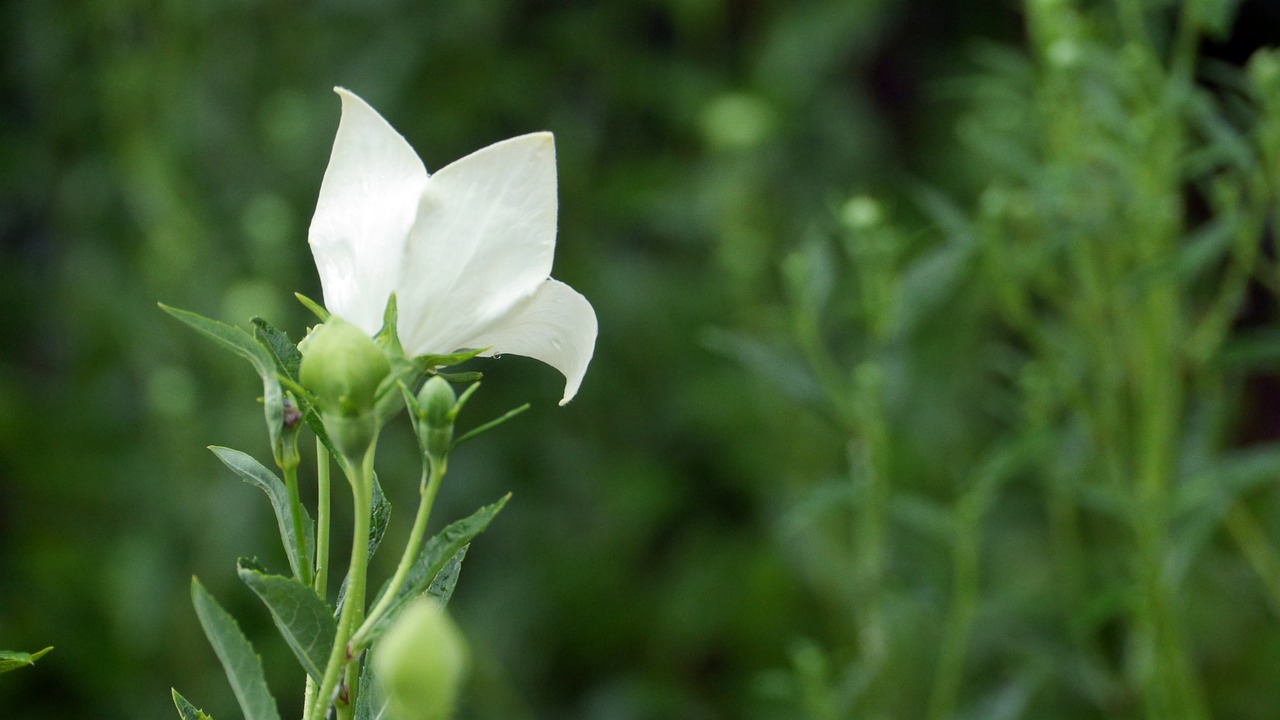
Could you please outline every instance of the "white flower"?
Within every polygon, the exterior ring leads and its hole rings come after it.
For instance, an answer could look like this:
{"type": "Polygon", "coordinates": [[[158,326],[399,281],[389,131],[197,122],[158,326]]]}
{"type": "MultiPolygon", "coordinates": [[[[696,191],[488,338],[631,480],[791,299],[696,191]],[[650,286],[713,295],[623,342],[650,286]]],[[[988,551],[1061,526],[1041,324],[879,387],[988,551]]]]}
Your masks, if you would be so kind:
{"type": "Polygon", "coordinates": [[[308,234],[328,310],[372,335],[380,328],[388,296],[395,292],[399,314],[397,330],[408,355],[445,354],[464,349],[488,348],[484,355],[514,354],[535,358],[559,370],[567,380],[561,405],[575,396],[594,350],[598,322],[589,301],[567,285],[550,278],[557,222],[556,174],[553,135],[544,131],[500,141],[448,165],[431,176],[405,139],[362,99],[338,87],[343,112],[308,234]]]}

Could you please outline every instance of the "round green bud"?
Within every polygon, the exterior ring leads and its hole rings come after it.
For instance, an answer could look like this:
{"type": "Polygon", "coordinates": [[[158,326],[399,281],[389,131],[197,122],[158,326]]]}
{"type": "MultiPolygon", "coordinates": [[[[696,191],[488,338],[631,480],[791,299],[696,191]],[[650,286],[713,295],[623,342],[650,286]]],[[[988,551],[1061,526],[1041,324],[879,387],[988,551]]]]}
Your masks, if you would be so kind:
{"type": "Polygon", "coordinates": [[[366,414],[374,408],[377,388],[390,373],[390,366],[383,351],[362,330],[335,316],[331,316],[326,322],[315,328],[299,346],[303,356],[299,373],[301,384],[315,395],[321,412],[351,418],[366,414]]]}
{"type": "Polygon", "coordinates": [[[469,666],[469,651],[461,632],[435,600],[423,597],[410,605],[394,623],[374,649],[372,659],[374,670],[384,689],[391,717],[397,720],[447,720],[453,713],[461,683],[469,666]]]}
{"type": "Polygon", "coordinates": [[[439,376],[434,376],[424,384],[418,395],[418,402],[421,414],[417,427],[420,445],[426,455],[436,461],[443,460],[451,450],[457,398],[450,383],[439,376]]]}

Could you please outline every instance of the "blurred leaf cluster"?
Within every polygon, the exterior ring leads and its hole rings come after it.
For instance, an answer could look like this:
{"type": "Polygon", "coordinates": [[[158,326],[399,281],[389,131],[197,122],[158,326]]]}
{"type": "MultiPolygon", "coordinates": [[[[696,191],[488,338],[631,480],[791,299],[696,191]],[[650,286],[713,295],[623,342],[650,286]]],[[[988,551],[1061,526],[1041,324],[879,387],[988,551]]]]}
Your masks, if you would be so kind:
{"type": "MultiPolygon", "coordinates": [[[[264,455],[257,380],[155,311],[157,300],[241,325],[257,314],[298,337],[307,319],[290,293],[319,294],[304,235],[339,114],[332,85],[355,89],[402,131],[432,169],[500,138],[545,128],[558,136],[561,212],[556,274],[593,301],[602,333],[582,394],[561,411],[555,372],[511,356],[486,366],[479,418],[529,399],[533,410],[462,449],[439,516],[453,517],[509,490],[515,493],[451,604],[476,656],[463,716],[484,718],[812,717],[1130,717],[1159,699],[1162,679],[1194,673],[1193,703],[1226,717],[1267,717],[1276,710],[1265,678],[1279,648],[1266,588],[1280,585],[1266,549],[1280,531],[1269,449],[1241,450],[1258,366],[1275,358],[1257,206],[1277,186],[1274,90],[1258,94],[1267,68],[1170,63],[1201,44],[1166,33],[1182,6],[1165,2],[1089,3],[1066,24],[1036,19],[1068,5],[924,0],[627,0],[611,3],[345,1],[182,3],[92,0],[0,6],[0,450],[0,647],[58,647],[58,652],[0,683],[0,704],[22,718],[168,716],[170,685],[205,699],[214,718],[235,716],[187,598],[193,572],[229,607],[272,667],[289,667],[289,648],[270,644],[271,622],[225,561],[274,544],[271,513],[203,449],[213,443],[264,455]],[[1154,545],[1139,543],[1136,475],[1149,433],[1160,501],[1154,545]],[[1189,671],[1142,657],[1143,638],[1163,638],[1171,621],[1189,671]],[[974,38],[1025,44],[1031,53],[979,50],[985,69],[973,79],[942,83],[974,68],[974,38]],[[1147,579],[1131,562],[1141,551],[1165,562],[1147,579]],[[1121,33],[1150,34],[1150,52],[1130,53],[1121,33]],[[1170,606],[1136,609],[1160,585],[1170,606]],[[1147,428],[1111,442],[1107,422],[1130,428],[1147,428]],[[737,371],[726,352],[760,371],[737,371]]],[[[1187,3],[1224,57],[1280,21],[1265,0],[1233,27],[1231,3],[1187,3]]],[[[387,433],[382,457],[412,456],[413,438],[387,433]]],[[[395,506],[410,507],[411,488],[386,488],[395,506]]]]}

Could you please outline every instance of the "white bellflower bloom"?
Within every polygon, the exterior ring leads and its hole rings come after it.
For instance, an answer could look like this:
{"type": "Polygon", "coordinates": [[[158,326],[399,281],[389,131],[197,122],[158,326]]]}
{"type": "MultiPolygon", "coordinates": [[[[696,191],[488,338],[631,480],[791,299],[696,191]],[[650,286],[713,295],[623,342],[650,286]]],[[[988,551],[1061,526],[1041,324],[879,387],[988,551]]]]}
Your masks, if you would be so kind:
{"type": "Polygon", "coordinates": [[[561,405],[575,396],[594,351],[598,322],[589,301],[565,284],[550,278],[557,222],[557,185],[553,135],[544,131],[497,142],[429,174],[407,141],[361,98],[337,87],[342,103],[341,120],[308,234],[321,282],[325,308],[371,335],[378,331],[389,295],[395,292],[399,316],[397,328],[404,350],[411,356],[487,348],[483,355],[515,354],[535,358],[559,370],[567,380],[561,405]]]}

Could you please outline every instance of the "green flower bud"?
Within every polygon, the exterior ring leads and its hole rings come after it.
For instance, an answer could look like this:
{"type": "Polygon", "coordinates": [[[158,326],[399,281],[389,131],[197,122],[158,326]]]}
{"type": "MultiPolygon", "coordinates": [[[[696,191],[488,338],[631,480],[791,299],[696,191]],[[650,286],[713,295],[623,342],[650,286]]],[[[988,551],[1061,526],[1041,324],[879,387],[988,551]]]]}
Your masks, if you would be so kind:
{"type": "Polygon", "coordinates": [[[299,346],[303,356],[299,372],[301,384],[316,395],[321,412],[352,418],[365,414],[373,409],[379,384],[390,374],[390,366],[382,350],[362,330],[335,316],[331,316],[326,322],[315,328],[299,346]]]}
{"type": "Polygon", "coordinates": [[[390,373],[390,365],[384,353],[362,330],[335,316],[331,316],[327,321],[313,330],[299,346],[303,356],[299,371],[300,384],[316,395],[316,402],[328,434],[339,452],[353,462],[361,461],[377,433],[378,422],[374,411],[377,391],[381,383],[390,373]]]}
{"type": "Polygon", "coordinates": [[[385,691],[391,717],[397,720],[446,720],[452,715],[460,686],[469,664],[469,654],[465,640],[458,628],[434,599],[422,598],[408,607],[385,634],[374,650],[372,660],[375,672],[385,691]]]}
{"type": "Polygon", "coordinates": [[[457,398],[449,382],[438,376],[433,376],[422,388],[418,396],[418,401],[421,412],[420,420],[417,424],[420,445],[429,458],[436,462],[441,462],[449,454],[452,444],[457,398]]]}

